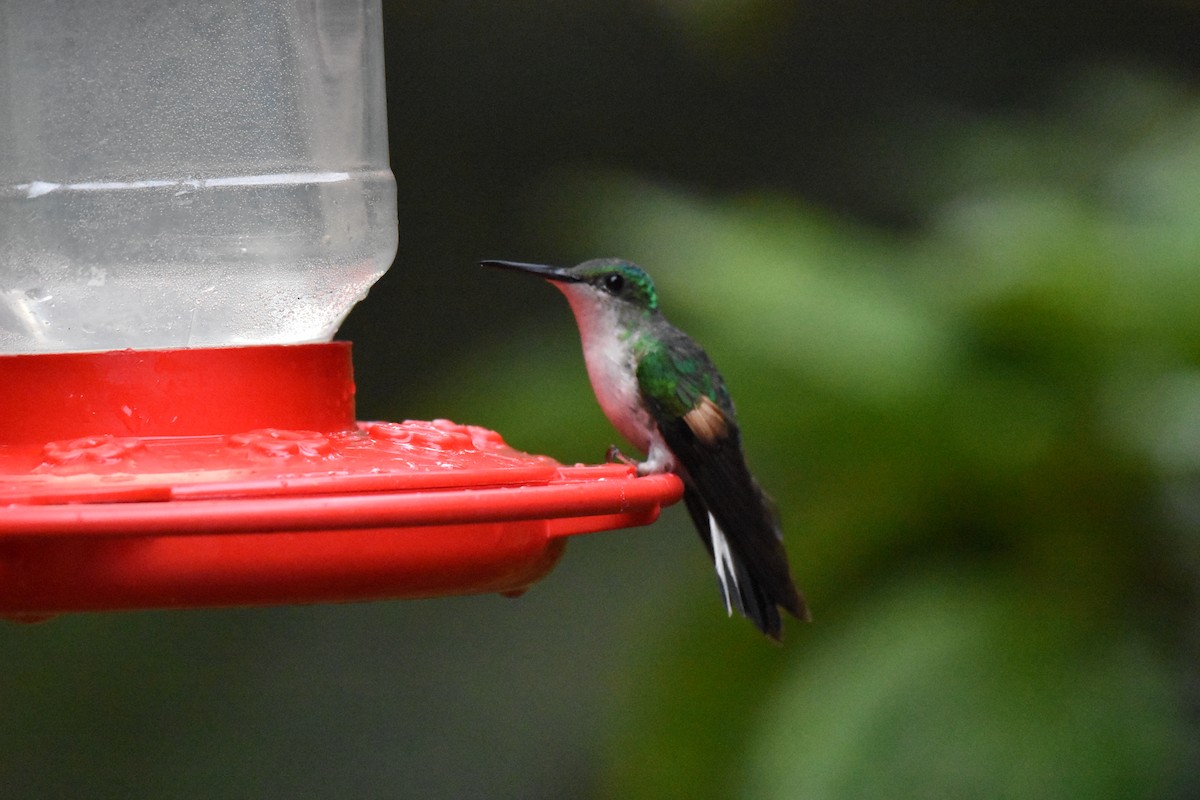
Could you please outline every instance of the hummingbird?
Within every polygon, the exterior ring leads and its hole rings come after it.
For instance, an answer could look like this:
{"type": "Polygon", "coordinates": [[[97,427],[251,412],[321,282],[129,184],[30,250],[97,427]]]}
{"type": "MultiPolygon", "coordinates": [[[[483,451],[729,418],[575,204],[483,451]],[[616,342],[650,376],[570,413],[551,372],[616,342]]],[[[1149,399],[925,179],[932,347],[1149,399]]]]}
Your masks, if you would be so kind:
{"type": "Polygon", "coordinates": [[[566,296],[578,325],[587,372],[599,405],[615,429],[646,456],[640,463],[624,456],[613,446],[607,457],[635,466],[638,476],[671,472],[683,480],[685,505],[715,567],[720,593],[729,617],[735,609],[769,637],[779,642],[783,631],[780,608],[807,622],[809,610],[789,571],[777,509],[750,472],[745,459],[733,403],[722,377],[702,347],[664,318],[652,278],[640,267],[619,258],[593,259],[568,268],[495,260],[481,261],[481,265],[533,274],[549,281],[566,296]]]}

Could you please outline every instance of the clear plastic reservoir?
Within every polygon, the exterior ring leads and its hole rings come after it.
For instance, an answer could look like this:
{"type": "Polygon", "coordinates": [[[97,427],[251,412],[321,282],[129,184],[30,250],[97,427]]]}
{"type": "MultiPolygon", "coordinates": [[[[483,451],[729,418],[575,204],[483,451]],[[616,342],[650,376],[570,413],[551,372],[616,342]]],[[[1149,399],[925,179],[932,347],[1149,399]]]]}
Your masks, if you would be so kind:
{"type": "Polygon", "coordinates": [[[380,0],[0,0],[0,353],[314,342],[329,340],[344,317],[390,264],[397,244],[395,182],[388,166],[380,0]]]}

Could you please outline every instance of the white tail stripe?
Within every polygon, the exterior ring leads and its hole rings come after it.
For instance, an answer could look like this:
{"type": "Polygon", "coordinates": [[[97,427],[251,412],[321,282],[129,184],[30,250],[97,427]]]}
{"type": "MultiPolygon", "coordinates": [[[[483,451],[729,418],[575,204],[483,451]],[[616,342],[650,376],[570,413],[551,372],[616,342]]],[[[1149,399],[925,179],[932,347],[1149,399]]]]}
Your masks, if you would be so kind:
{"type": "MultiPolygon", "coordinates": [[[[732,617],[733,609],[732,599],[738,591],[737,576],[732,555],[727,541],[715,518],[709,513],[709,520],[714,559],[726,606],[728,615],[732,617]]],[[[740,609],[741,604],[739,599],[738,605],[740,609]]]]}

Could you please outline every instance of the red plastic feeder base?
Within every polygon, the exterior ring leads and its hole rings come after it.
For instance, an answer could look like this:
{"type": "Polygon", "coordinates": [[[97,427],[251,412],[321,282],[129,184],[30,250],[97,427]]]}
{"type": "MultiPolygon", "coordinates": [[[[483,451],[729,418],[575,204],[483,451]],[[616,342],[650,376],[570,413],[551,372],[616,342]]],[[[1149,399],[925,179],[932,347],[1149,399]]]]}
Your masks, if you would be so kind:
{"type": "Polygon", "coordinates": [[[642,477],[623,465],[569,466],[511,449],[491,430],[448,422],[356,423],[349,344],[0,356],[0,615],[22,620],[75,611],[354,601],[492,592],[519,593],[550,571],[570,535],[647,524],[681,496],[682,486],[673,475],[642,477]]]}

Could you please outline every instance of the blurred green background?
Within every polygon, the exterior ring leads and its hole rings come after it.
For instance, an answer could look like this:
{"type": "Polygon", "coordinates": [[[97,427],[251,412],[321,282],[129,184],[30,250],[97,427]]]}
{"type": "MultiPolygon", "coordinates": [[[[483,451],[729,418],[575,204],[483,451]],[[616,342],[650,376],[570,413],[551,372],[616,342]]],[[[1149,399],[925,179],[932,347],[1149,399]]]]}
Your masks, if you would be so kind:
{"type": "Polygon", "coordinates": [[[574,539],[558,569],[520,600],[486,597],[350,606],[74,616],[35,626],[0,625],[0,795],[7,798],[409,797],[418,798],[1192,798],[1200,796],[1200,101],[1200,11],[1191,2],[895,3],[650,0],[486,3],[385,1],[392,156],[400,192],[400,257],[341,331],[355,343],[361,419],[448,418],[497,428],[516,448],[594,463],[616,439],[592,399],[567,306],[551,288],[473,266],[482,257],[569,264],[601,254],[629,257],[652,270],[668,315],[707,346],[737,397],[750,461],[783,510],[794,571],[815,612],[812,625],[791,624],[781,649],[723,613],[709,566],[681,507],[652,527],[574,539]]]}

